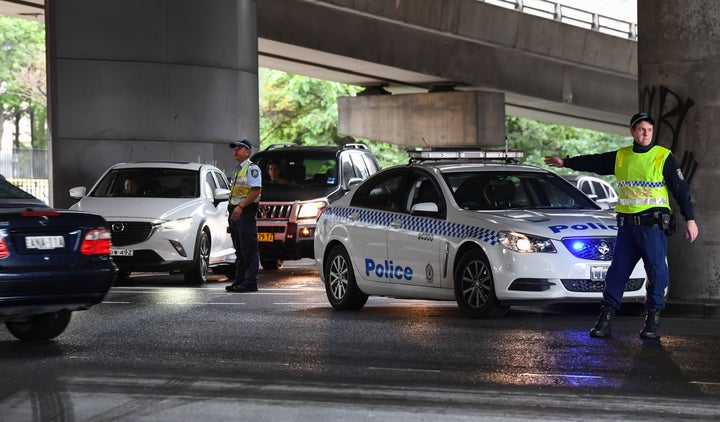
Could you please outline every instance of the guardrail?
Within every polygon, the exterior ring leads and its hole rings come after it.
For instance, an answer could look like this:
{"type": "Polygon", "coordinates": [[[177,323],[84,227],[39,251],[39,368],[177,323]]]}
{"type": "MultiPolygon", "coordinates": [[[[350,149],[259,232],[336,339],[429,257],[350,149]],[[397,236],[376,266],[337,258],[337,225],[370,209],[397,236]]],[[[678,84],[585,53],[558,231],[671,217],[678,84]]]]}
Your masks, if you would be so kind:
{"type": "Polygon", "coordinates": [[[638,37],[637,27],[636,23],[621,20],[599,14],[600,13],[590,12],[548,0],[477,0],[490,4],[549,19],[595,31],[604,33],[615,36],[627,38],[636,41],[638,37]]]}

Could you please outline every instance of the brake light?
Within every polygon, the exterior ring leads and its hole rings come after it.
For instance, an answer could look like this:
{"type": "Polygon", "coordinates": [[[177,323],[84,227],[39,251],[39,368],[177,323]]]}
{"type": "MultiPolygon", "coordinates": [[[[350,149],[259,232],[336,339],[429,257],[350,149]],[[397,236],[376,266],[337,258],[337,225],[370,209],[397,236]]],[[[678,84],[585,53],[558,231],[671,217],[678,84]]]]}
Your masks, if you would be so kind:
{"type": "Polygon", "coordinates": [[[0,238],[0,259],[2,259],[8,257],[10,254],[6,244],[4,238],[0,238]]]}
{"type": "Polygon", "coordinates": [[[94,255],[109,254],[111,246],[111,233],[109,229],[94,229],[87,232],[80,247],[81,253],[85,255],[94,255]]]}
{"type": "Polygon", "coordinates": [[[60,215],[60,213],[56,211],[24,211],[20,214],[25,217],[50,216],[56,216],[60,215]]]}

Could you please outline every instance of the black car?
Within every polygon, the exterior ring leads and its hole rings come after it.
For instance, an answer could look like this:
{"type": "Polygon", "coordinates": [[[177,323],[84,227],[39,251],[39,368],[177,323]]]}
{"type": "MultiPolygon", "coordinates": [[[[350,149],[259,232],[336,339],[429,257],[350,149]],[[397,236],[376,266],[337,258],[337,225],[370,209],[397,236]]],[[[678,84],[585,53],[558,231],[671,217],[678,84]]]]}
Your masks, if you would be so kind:
{"type": "Polygon", "coordinates": [[[69,323],[72,311],[87,309],[103,300],[114,281],[118,270],[110,258],[111,234],[106,222],[101,216],[88,213],[54,209],[26,192],[10,183],[0,176],[0,318],[14,336],[22,340],[35,341],[52,339],[61,334],[69,323]]]}
{"type": "Polygon", "coordinates": [[[276,270],[282,267],[285,260],[296,260],[304,258],[314,258],[313,241],[317,218],[326,206],[341,197],[351,188],[378,171],[379,166],[375,156],[364,144],[353,143],[340,146],[298,146],[294,144],[283,144],[273,145],[253,156],[251,160],[263,170],[263,183],[258,215],[258,235],[261,264],[265,270],[276,270]]]}

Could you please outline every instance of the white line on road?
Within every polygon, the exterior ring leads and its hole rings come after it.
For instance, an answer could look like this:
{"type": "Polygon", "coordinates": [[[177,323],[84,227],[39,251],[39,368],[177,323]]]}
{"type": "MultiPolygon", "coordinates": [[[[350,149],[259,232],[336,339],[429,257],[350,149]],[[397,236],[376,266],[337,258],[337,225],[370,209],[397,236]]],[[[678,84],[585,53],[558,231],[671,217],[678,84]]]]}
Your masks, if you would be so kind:
{"type": "Polygon", "coordinates": [[[412,368],[399,368],[379,367],[368,367],[369,370],[388,371],[392,371],[413,372],[436,373],[441,373],[441,371],[439,370],[418,369],[412,368]]]}

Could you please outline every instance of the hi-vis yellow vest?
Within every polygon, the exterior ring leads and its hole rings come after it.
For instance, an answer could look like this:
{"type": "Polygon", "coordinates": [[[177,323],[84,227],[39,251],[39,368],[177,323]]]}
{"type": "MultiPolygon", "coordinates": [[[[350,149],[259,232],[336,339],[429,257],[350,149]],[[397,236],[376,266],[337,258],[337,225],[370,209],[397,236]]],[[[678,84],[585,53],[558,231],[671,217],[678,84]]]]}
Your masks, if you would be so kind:
{"type": "Polygon", "coordinates": [[[231,192],[229,200],[229,205],[237,205],[248,196],[250,190],[247,179],[248,169],[251,163],[248,159],[243,167],[236,167],[233,177],[233,184],[231,187],[231,192]]]}
{"type": "Polygon", "coordinates": [[[663,175],[663,168],[666,160],[671,150],[655,145],[647,153],[634,153],[631,146],[619,149],[616,155],[615,172],[619,189],[618,195],[619,199],[614,211],[621,213],[636,214],[651,208],[664,207],[670,209],[668,190],[663,175]]]}

